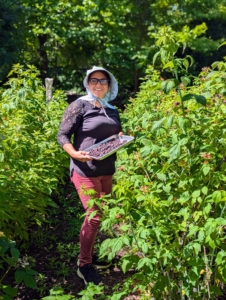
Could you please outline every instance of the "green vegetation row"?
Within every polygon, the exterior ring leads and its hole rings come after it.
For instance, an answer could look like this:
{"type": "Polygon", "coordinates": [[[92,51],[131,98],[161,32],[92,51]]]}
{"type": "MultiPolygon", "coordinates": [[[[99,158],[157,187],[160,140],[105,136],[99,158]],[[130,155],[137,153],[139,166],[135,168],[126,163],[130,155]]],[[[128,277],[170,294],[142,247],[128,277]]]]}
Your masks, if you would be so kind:
{"type": "Polygon", "coordinates": [[[114,198],[106,198],[105,204],[102,208],[105,217],[102,224],[102,229],[107,232],[113,228],[112,237],[102,243],[100,252],[103,256],[108,252],[108,258],[112,259],[118,251],[123,249],[128,252],[121,260],[121,267],[125,273],[131,269],[138,271],[133,276],[126,279],[123,285],[115,287],[115,294],[111,299],[121,299],[131,291],[140,293],[142,299],[213,299],[224,293],[226,278],[226,252],[225,237],[226,215],[226,154],[225,150],[226,126],[225,122],[226,112],[226,63],[222,61],[216,62],[210,67],[203,68],[197,78],[187,72],[192,62],[192,57],[178,58],[174,55],[180,44],[176,36],[168,35],[167,31],[155,38],[160,51],[154,56],[154,64],[160,64],[168,73],[168,79],[163,78],[153,66],[148,67],[139,93],[128,104],[122,116],[125,131],[136,138],[135,143],[118,155],[118,170],[115,177],[114,198]]]}
{"type": "MultiPolygon", "coordinates": [[[[226,175],[225,139],[226,131],[225,117],[226,111],[226,63],[222,61],[216,62],[210,67],[203,68],[198,77],[188,73],[194,59],[190,56],[178,57],[174,56],[184,43],[177,33],[171,31],[170,27],[165,27],[155,37],[159,50],[153,58],[153,64],[148,67],[140,90],[121,113],[124,133],[135,136],[135,142],[118,153],[117,167],[113,195],[102,198],[104,205],[99,204],[103,212],[102,230],[110,236],[100,246],[100,254],[112,259],[119,250],[127,251],[121,260],[121,267],[124,273],[133,268],[136,273],[114,288],[114,295],[104,295],[101,287],[88,286],[81,294],[83,300],[93,298],[118,300],[132,292],[140,293],[141,299],[211,299],[223,293],[226,279],[226,256],[225,237],[226,215],[225,208],[226,192],[225,187],[226,175]],[[163,68],[167,74],[167,79],[158,71],[163,68]]],[[[35,278],[37,274],[32,268],[15,268],[21,256],[14,241],[28,239],[27,229],[34,224],[39,224],[43,221],[46,209],[50,206],[57,208],[50,196],[57,190],[57,184],[63,180],[68,168],[68,159],[56,142],[56,136],[66,103],[64,93],[56,90],[53,99],[50,103],[46,103],[45,91],[38,77],[37,71],[33,66],[23,67],[17,64],[10,74],[7,86],[1,89],[0,112],[0,132],[1,136],[0,151],[1,168],[0,179],[0,232],[0,264],[9,267],[0,280],[1,296],[4,300],[8,300],[16,295],[17,289],[3,284],[6,276],[11,267],[15,269],[15,281],[19,284],[23,282],[29,287],[36,288],[35,278]]],[[[63,294],[62,290],[53,289],[49,297],[63,294]]],[[[63,299],[73,299],[73,296],[62,295],[63,299]]]]}
{"type": "Polygon", "coordinates": [[[47,103],[45,97],[45,91],[38,76],[38,71],[32,66],[24,67],[20,65],[15,65],[9,76],[9,80],[5,89],[0,89],[0,200],[0,267],[4,269],[3,267],[7,266],[6,271],[0,281],[0,296],[2,288],[3,292],[1,299],[7,300],[17,295],[17,289],[4,285],[4,279],[10,269],[15,269],[15,279],[18,285],[23,282],[29,287],[36,288],[35,278],[36,272],[18,263],[21,259],[17,244],[24,240],[29,240],[28,231],[33,224],[41,225],[45,218],[46,207],[52,206],[57,207],[51,198],[52,191],[56,193],[59,182],[63,182],[65,175],[65,168],[67,165],[67,159],[62,153],[56,140],[57,133],[60,119],[66,106],[65,95],[60,91],[55,91],[52,102],[47,103]]]}

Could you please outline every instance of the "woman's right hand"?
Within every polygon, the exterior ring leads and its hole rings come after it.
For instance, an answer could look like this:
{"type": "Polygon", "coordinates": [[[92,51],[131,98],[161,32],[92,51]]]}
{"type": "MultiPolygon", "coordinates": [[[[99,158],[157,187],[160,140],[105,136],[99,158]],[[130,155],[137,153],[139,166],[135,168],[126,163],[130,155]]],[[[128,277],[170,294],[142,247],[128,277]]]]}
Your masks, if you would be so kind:
{"type": "Polygon", "coordinates": [[[71,157],[79,161],[84,162],[92,160],[92,158],[87,154],[90,152],[82,151],[75,151],[71,157]]]}
{"type": "Polygon", "coordinates": [[[68,143],[63,145],[63,149],[70,155],[70,157],[79,161],[84,162],[92,160],[92,158],[87,154],[90,152],[84,151],[76,151],[76,150],[73,146],[73,145],[68,143]]]}

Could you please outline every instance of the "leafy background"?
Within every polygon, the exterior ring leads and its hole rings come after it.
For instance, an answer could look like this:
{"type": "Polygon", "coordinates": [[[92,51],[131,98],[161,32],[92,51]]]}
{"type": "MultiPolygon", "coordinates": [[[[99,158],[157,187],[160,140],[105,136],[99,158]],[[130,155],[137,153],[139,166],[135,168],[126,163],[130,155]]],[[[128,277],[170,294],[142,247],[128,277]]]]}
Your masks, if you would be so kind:
{"type": "Polygon", "coordinates": [[[225,23],[225,1],[219,1],[153,1],[126,1],[102,3],[90,1],[54,2],[0,1],[1,15],[0,37],[4,45],[1,49],[0,126],[0,160],[1,164],[0,181],[0,298],[6,300],[21,296],[21,289],[30,297],[32,291],[36,292],[35,297],[46,299],[124,299],[131,294],[138,299],[219,299],[224,296],[226,275],[225,253],[225,139],[226,85],[225,44],[223,35],[225,23]],[[75,92],[74,99],[83,92],[81,84],[84,71],[94,64],[99,64],[111,69],[120,82],[119,107],[124,133],[135,137],[135,142],[119,152],[112,196],[105,196],[100,203],[94,199],[103,211],[103,222],[96,249],[103,257],[111,259],[116,257],[115,266],[125,274],[107,290],[91,285],[77,292],[68,283],[79,251],[78,234],[83,213],[76,193],[69,183],[68,158],[56,142],[56,137],[63,112],[68,104],[67,91],[75,92]],[[46,90],[44,84],[46,76],[54,79],[52,102],[46,102],[46,90]],[[42,264],[35,259],[40,250],[45,251],[44,266],[37,271],[35,267],[42,264]],[[46,282],[50,270],[58,282],[46,282]]]}

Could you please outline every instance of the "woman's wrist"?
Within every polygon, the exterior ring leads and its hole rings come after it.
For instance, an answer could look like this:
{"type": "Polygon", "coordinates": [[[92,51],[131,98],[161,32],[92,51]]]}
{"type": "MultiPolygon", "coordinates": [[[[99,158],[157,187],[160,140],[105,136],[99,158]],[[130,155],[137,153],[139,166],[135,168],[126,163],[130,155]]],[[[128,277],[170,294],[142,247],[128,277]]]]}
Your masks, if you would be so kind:
{"type": "Polygon", "coordinates": [[[63,147],[64,151],[68,153],[70,157],[74,158],[75,159],[77,158],[77,154],[78,150],[77,152],[76,149],[72,146],[74,145],[67,143],[69,144],[64,144],[63,147]]]}

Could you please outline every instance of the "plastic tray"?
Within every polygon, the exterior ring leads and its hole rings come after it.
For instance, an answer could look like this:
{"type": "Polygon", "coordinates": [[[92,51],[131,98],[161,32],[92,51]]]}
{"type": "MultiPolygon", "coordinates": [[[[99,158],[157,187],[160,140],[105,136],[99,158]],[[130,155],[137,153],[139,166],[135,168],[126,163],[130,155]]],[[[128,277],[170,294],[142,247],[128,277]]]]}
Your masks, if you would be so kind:
{"type": "Polygon", "coordinates": [[[123,135],[119,137],[119,135],[117,134],[115,135],[113,135],[106,139],[105,139],[98,143],[84,150],[85,151],[89,152],[91,149],[95,149],[96,148],[100,145],[112,140],[116,140],[119,139],[124,141],[124,143],[120,145],[111,151],[99,157],[97,157],[90,155],[93,159],[98,160],[102,160],[111,155],[123,147],[124,147],[133,142],[134,138],[135,137],[131,136],[123,135]]]}

